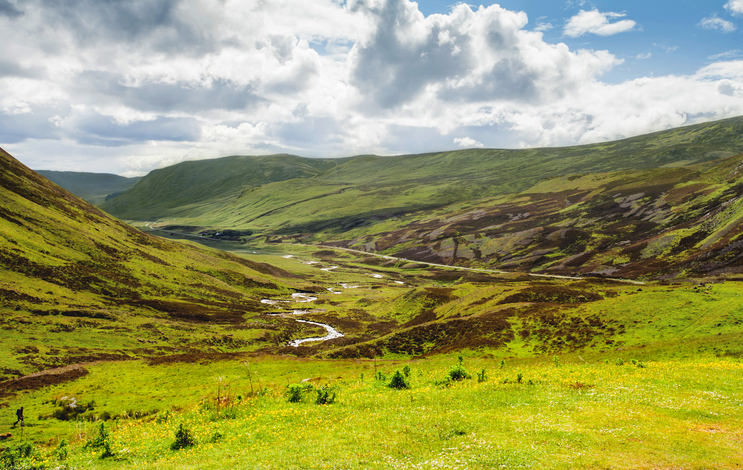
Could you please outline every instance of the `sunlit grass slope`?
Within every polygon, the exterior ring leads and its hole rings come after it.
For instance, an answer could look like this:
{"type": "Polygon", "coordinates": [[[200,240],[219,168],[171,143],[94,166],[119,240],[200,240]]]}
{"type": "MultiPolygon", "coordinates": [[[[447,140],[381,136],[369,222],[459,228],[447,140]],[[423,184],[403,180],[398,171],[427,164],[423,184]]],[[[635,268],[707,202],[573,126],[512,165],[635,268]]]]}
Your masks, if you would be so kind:
{"type": "Polygon", "coordinates": [[[120,196],[102,204],[102,208],[118,217],[141,220],[170,216],[199,216],[216,209],[238,196],[243,190],[268,183],[299,178],[310,178],[329,168],[335,167],[339,161],[328,159],[310,159],[287,155],[274,155],[257,157],[235,156],[212,160],[184,162],[167,168],[153,171],[144,178],[133,188],[120,196]]]}
{"type": "Polygon", "coordinates": [[[119,217],[138,220],[169,217],[203,217],[213,223],[231,224],[253,222],[270,226],[275,230],[283,226],[280,220],[257,220],[291,205],[311,200],[319,209],[313,219],[322,231],[332,222],[337,229],[341,219],[352,214],[395,212],[436,206],[525,190],[544,178],[579,173],[598,173],[626,170],[639,170],[704,162],[743,152],[743,117],[675,129],[619,141],[573,147],[514,150],[479,149],[390,157],[364,156],[333,160],[303,158],[285,155],[258,157],[240,157],[184,163],[152,172],[130,191],[101,207],[119,217]],[[275,200],[263,191],[255,193],[241,191],[272,183],[271,193],[289,193],[296,187],[295,178],[312,179],[314,191],[305,190],[297,199],[287,202],[284,195],[275,200]],[[327,198],[328,193],[343,187],[354,190],[341,192],[339,197],[327,198]],[[239,212],[241,217],[230,217],[239,212]]]}
{"type": "Polygon", "coordinates": [[[126,363],[118,374],[108,365],[93,366],[89,375],[78,381],[28,395],[23,402],[43,417],[60,408],[62,396],[90,400],[124,414],[146,414],[146,418],[90,423],[55,422],[51,419],[31,419],[27,432],[48,436],[53,428],[55,435],[46,446],[36,446],[29,459],[50,468],[220,469],[225,468],[283,469],[323,468],[480,469],[505,468],[559,469],[661,469],[738,468],[743,462],[740,451],[743,390],[738,384],[743,365],[739,359],[704,358],[675,361],[643,361],[609,356],[604,360],[567,360],[557,356],[529,362],[482,358],[464,358],[462,365],[469,377],[457,381],[447,380],[459,361],[453,356],[410,362],[328,362],[261,359],[248,363],[220,362],[204,365],[147,366],[139,363],[126,363]],[[116,392],[122,403],[113,403],[107,395],[111,373],[128,380],[116,392]],[[389,387],[394,370],[407,372],[408,389],[396,390],[389,387]],[[332,404],[316,405],[319,388],[330,386],[336,399],[332,404]],[[288,401],[287,385],[301,383],[298,403],[288,401]],[[146,382],[150,385],[134,394],[133,384],[146,382]],[[100,426],[104,425],[105,444],[100,444],[100,426]]]}
{"type": "MultiPolygon", "coordinates": [[[[289,283],[295,282],[289,274],[269,266],[198,246],[166,241],[146,234],[114,219],[33,172],[2,151],[0,156],[0,321],[4,326],[1,341],[4,354],[0,362],[5,374],[16,375],[49,367],[110,357],[122,358],[155,355],[203,347],[198,341],[223,333],[224,325],[240,325],[248,318],[265,311],[260,302],[262,297],[290,292],[289,283]],[[194,325],[205,325],[194,332],[194,325]]],[[[260,331],[245,331],[246,336],[260,335],[260,331]]]]}

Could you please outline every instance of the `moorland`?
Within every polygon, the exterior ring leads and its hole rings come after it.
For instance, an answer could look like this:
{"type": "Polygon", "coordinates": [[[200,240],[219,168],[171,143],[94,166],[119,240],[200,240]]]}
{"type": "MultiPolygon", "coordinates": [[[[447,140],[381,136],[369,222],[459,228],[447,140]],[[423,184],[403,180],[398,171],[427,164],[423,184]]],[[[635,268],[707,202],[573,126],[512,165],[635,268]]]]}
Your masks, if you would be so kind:
{"type": "Polygon", "coordinates": [[[741,458],[743,291],[741,283],[743,119],[735,118],[613,142],[561,149],[475,150],[392,157],[363,156],[340,159],[308,159],[294,156],[234,157],[181,164],[154,171],[123,191],[89,175],[71,175],[70,191],[91,184],[91,205],[0,151],[0,320],[3,324],[0,394],[6,436],[0,462],[10,468],[739,468],[741,458]],[[15,409],[26,409],[25,426],[13,426],[15,409]],[[329,327],[342,335],[325,339],[329,327]]]}

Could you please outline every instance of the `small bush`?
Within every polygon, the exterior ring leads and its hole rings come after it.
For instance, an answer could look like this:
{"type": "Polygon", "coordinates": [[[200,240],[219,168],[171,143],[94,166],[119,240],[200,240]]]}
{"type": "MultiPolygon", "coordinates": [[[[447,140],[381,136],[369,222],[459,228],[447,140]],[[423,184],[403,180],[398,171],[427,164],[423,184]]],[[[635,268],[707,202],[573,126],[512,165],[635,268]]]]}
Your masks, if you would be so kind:
{"type": "Polygon", "coordinates": [[[99,432],[98,436],[94,438],[89,440],[84,444],[83,448],[87,448],[98,449],[102,448],[103,450],[100,456],[101,459],[112,457],[115,455],[112,449],[110,439],[110,435],[103,422],[101,422],[99,428],[99,432]]]}
{"type": "Polygon", "coordinates": [[[171,445],[171,450],[179,450],[184,448],[191,447],[195,445],[195,439],[193,435],[189,429],[185,428],[181,422],[178,429],[175,434],[175,441],[171,445]]]}
{"type": "Polygon", "coordinates": [[[460,355],[459,360],[457,365],[451,367],[448,372],[448,378],[453,381],[459,381],[471,378],[471,376],[463,366],[463,359],[460,355]]]}
{"type": "Polygon", "coordinates": [[[403,371],[402,371],[405,376],[406,377],[410,377],[411,369],[409,365],[405,365],[403,368],[403,371]]]}
{"type": "Polygon", "coordinates": [[[6,447],[0,451],[0,468],[7,469],[35,469],[39,468],[29,462],[29,459],[35,454],[35,450],[30,443],[23,443],[15,446],[6,447]]]}
{"type": "MultiPolygon", "coordinates": [[[[52,417],[58,420],[65,421],[73,421],[83,417],[83,419],[87,416],[80,416],[89,411],[93,411],[96,405],[94,401],[91,401],[87,403],[78,403],[76,398],[72,397],[64,397],[54,402],[59,408],[52,413],[52,417]]],[[[91,419],[92,419],[92,415],[87,417],[91,419]]]]}
{"type": "Polygon", "coordinates": [[[292,384],[287,386],[287,395],[289,403],[297,403],[302,401],[303,395],[303,389],[302,385],[298,384],[292,384]]]}
{"type": "Polygon", "coordinates": [[[487,379],[486,374],[486,370],[484,369],[482,369],[482,371],[478,373],[477,374],[477,379],[478,383],[482,383],[486,381],[487,379]]]}
{"type": "Polygon", "coordinates": [[[54,453],[58,460],[62,461],[67,459],[68,457],[68,444],[67,440],[63,439],[62,438],[54,452],[54,453]]]}
{"type": "Polygon", "coordinates": [[[106,428],[104,423],[100,423],[98,435],[97,437],[90,439],[84,444],[83,448],[88,449],[96,449],[104,447],[105,443],[109,441],[109,433],[106,428]]]}
{"type": "Polygon", "coordinates": [[[398,389],[398,390],[403,389],[409,389],[410,385],[408,379],[402,371],[396,370],[393,375],[388,385],[389,388],[398,389]]]}
{"type": "Polygon", "coordinates": [[[317,389],[317,397],[315,403],[319,405],[331,404],[335,403],[336,399],[336,391],[335,387],[324,386],[317,389]]]}
{"type": "Polygon", "coordinates": [[[517,383],[521,384],[523,381],[523,375],[522,373],[518,373],[517,376],[517,383]]]}
{"type": "Polygon", "coordinates": [[[110,441],[106,441],[103,446],[103,451],[100,456],[101,459],[104,459],[116,456],[111,447],[110,441]]]}

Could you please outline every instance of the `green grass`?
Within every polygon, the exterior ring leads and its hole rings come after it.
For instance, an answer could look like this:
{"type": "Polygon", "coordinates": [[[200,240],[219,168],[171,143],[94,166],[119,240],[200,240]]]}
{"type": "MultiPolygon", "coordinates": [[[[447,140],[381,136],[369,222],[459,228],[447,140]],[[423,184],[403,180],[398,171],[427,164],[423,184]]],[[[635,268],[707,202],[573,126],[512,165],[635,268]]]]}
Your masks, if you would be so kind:
{"type": "MultiPolygon", "coordinates": [[[[42,447],[40,460],[62,436],[72,442],[66,466],[92,468],[393,468],[531,468],[734,468],[742,463],[739,450],[742,393],[736,378],[743,368],[741,361],[709,358],[641,363],[581,362],[542,360],[508,360],[502,369],[499,359],[467,358],[463,364],[471,370],[486,369],[489,379],[481,384],[472,378],[447,386],[436,385],[457,360],[449,355],[409,363],[411,390],[393,390],[373,377],[375,368],[389,375],[400,363],[361,361],[332,362],[262,358],[250,362],[256,385],[264,391],[252,397],[243,364],[219,361],[208,366],[188,365],[150,367],[130,362],[119,367],[118,407],[134,406],[146,410],[156,407],[160,412],[147,418],[107,422],[115,458],[99,459],[100,451],[83,450],[80,445],[97,434],[97,423],[61,423],[48,448],[42,447]],[[313,401],[290,403],[284,394],[286,385],[311,377],[313,386],[332,384],[338,388],[338,401],[331,405],[315,405],[313,401]],[[177,452],[169,449],[181,424],[194,435],[197,445],[177,452]],[[221,397],[230,397],[217,404],[219,378],[227,387],[220,390],[221,397]]],[[[91,374],[74,384],[34,394],[14,403],[37,403],[45,397],[84,392],[90,397],[104,396],[114,367],[102,365],[91,368],[91,374]]],[[[53,423],[31,419],[26,432],[34,432],[53,423]]]]}

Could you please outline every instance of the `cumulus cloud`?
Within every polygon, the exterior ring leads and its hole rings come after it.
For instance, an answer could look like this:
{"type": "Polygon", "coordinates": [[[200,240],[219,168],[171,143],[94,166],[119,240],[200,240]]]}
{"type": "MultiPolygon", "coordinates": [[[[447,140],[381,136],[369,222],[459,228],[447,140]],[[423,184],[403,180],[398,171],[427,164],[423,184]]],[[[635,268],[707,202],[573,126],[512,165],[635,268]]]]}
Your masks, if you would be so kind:
{"type": "Polygon", "coordinates": [[[369,107],[392,109],[430,98],[463,103],[496,101],[519,102],[538,102],[558,98],[621,62],[606,51],[584,51],[572,52],[563,44],[554,45],[544,42],[541,34],[524,30],[528,20],[524,12],[512,12],[495,5],[473,11],[465,4],[458,4],[449,15],[432,15],[425,18],[413,4],[404,0],[391,0],[382,2],[356,1],[351,8],[364,14],[375,26],[371,33],[356,43],[349,56],[353,83],[363,94],[369,107]]]}
{"type": "MultiPolygon", "coordinates": [[[[0,56],[0,145],[34,168],[139,173],[186,159],[208,158],[234,154],[294,153],[307,156],[343,156],[366,153],[389,154],[437,151],[455,145],[497,147],[564,145],[601,141],[664,129],[671,126],[743,114],[743,65],[732,52],[710,58],[712,64],[690,75],[645,78],[614,84],[601,82],[602,75],[623,62],[609,51],[574,48],[544,40],[545,23],[530,24],[528,15],[495,5],[475,9],[459,3],[449,13],[424,16],[411,0],[304,0],[217,2],[210,0],[134,0],[127,2],[87,0],[27,0],[23,2],[0,0],[0,30],[14,32],[4,36],[0,56]]],[[[568,22],[565,35],[612,34],[637,28],[623,13],[592,11],[582,11],[568,22]]]]}
{"type": "Polygon", "coordinates": [[[563,34],[570,37],[579,37],[586,34],[594,34],[602,36],[608,36],[632,30],[636,27],[636,22],[632,20],[622,20],[611,23],[610,19],[620,18],[627,15],[623,13],[607,12],[600,12],[597,10],[586,11],[582,9],[578,14],[570,18],[563,30],[563,34]]]}
{"type": "Polygon", "coordinates": [[[15,5],[11,3],[7,0],[0,0],[0,14],[9,17],[15,17],[20,16],[24,13],[22,11],[17,9],[15,5]]]}
{"type": "Polygon", "coordinates": [[[723,19],[716,16],[711,16],[703,19],[699,24],[699,26],[705,29],[715,30],[719,30],[725,33],[729,33],[735,31],[736,29],[735,25],[731,22],[723,19]]]}
{"type": "Polygon", "coordinates": [[[743,0],[730,0],[723,6],[734,15],[743,15],[743,0]]]}
{"type": "Polygon", "coordinates": [[[471,148],[476,147],[480,148],[484,147],[484,144],[476,140],[469,137],[465,137],[461,138],[454,138],[454,143],[459,146],[465,148],[471,148]]]}

